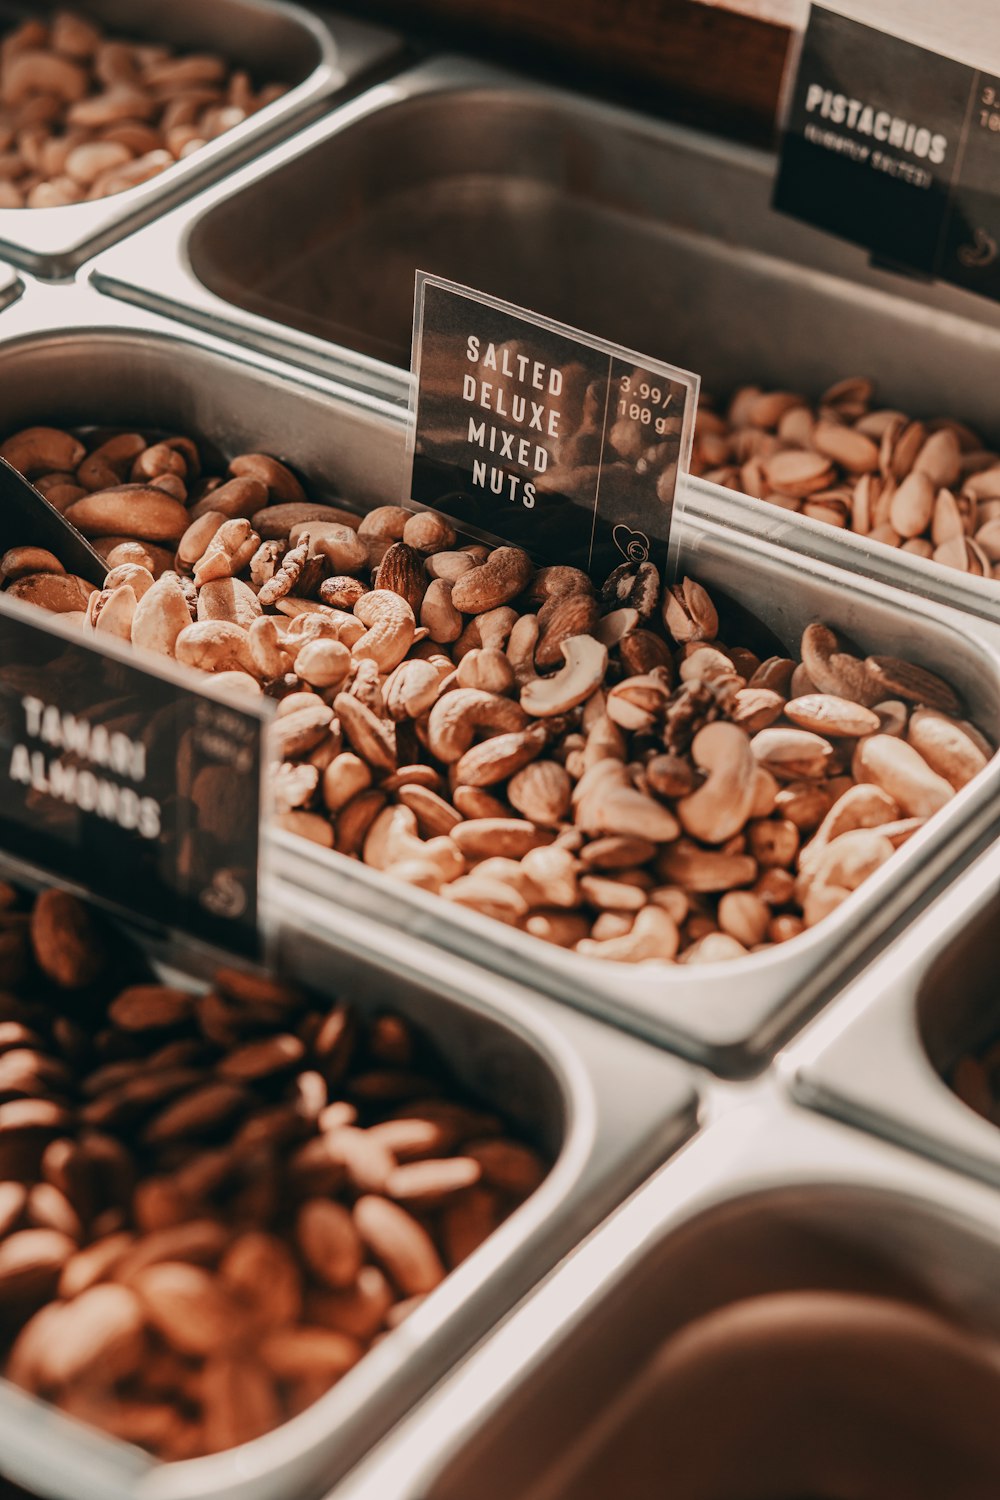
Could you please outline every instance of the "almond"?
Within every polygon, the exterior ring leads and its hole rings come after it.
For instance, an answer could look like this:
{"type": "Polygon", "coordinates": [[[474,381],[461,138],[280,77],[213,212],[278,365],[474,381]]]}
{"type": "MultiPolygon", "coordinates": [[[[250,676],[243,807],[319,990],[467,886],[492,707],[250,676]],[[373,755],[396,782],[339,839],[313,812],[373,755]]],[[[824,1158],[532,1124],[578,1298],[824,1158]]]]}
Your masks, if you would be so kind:
{"type": "Polygon", "coordinates": [[[376,571],[373,588],[391,590],[406,600],[417,618],[419,614],[429,581],[421,553],[403,541],[391,543],[383,556],[376,571]]]}
{"type": "Polygon", "coordinates": [[[232,1345],[245,1334],[248,1319],[218,1279],[204,1268],[181,1262],[161,1262],[136,1272],[131,1284],[143,1307],[147,1318],[166,1343],[183,1354],[205,1357],[232,1345]]]}
{"type": "Polygon", "coordinates": [[[399,1205],[382,1198],[370,1195],[361,1197],[354,1206],[354,1218],[359,1234],[370,1252],[381,1264],[404,1296],[413,1296],[432,1291],[444,1278],[445,1272],[433,1243],[424,1228],[399,1205]]]}
{"type": "Polygon", "coordinates": [[[261,1340],[258,1353],[262,1361],[275,1377],[282,1381],[291,1381],[316,1376],[328,1384],[336,1381],[359,1361],[363,1351],[357,1340],[342,1332],[323,1327],[301,1326],[273,1331],[261,1340]]]}
{"type": "Polygon", "coordinates": [[[350,1212],[339,1204],[328,1200],[314,1199],[304,1204],[299,1211],[296,1223],[296,1239],[302,1255],[317,1277],[326,1285],[335,1289],[346,1288],[353,1284],[360,1269],[362,1258],[361,1240],[350,1212]]]}
{"type": "Polygon", "coordinates": [[[262,1364],[242,1353],[233,1357],[213,1357],[207,1361],[199,1383],[204,1412],[204,1445],[209,1452],[225,1450],[253,1440],[279,1425],[282,1420],[282,1411],[273,1380],[262,1364]]]}

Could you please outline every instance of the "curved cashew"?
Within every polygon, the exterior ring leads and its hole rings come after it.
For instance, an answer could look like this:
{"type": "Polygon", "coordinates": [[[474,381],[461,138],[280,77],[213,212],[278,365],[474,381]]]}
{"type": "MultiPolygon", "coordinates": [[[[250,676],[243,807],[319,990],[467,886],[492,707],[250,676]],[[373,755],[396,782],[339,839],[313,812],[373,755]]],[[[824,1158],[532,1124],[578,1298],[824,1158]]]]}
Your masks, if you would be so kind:
{"type": "Polygon", "coordinates": [[[529,614],[520,617],[513,626],[507,644],[507,657],[513,671],[515,681],[519,686],[523,686],[537,676],[534,660],[534,653],[540,634],[540,629],[537,615],[529,614]]]}
{"type": "Polygon", "coordinates": [[[131,563],[124,563],[110,570],[105,577],[104,590],[112,590],[126,584],[132,589],[137,601],[153,586],[154,580],[152,573],[144,567],[131,563]]]}
{"type": "Polygon", "coordinates": [[[94,607],[91,622],[97,632],[107,633],[127,641],[131,640],[132,623],[137,604],[136,594],[129,584],[122,584],[117,587],[91,596],[91,605],[94,600],[105,602],[94,607]]]}
{"type": "Polygon", "coordinates": [[[180,632],[191,625],[191,616],[185,596],[176,575],[168,574],[159,578],[137,603],[132,623],[131,638],[133,645],[170,656],[175,655],[175,644],[180,632]]]}
{"type": "Polygon", "coordinates": [[[55,471],[66,472],[74,471],[87,454],[84,445],[69,433],[51,427],[35,426],[23,430],[10,437],[0,449],[0,455],[23,475],[43,474],[55,471]]]}
{"type": "Polygon", "coordinates": [[[561,714],[583,702],[603,681],[607,666],[607,648],[593,637],[583,635],[568,638],[562,644],[565,666],[550,678],[536,678],[523,686],[520,697],[521,705],[528,713],[538,717],[548,717],[561,714]]]}
{"type": "Polygon", "coordinates": [[[815,882],[821,886],[831,886],[853,891],[893,855],[895,845],[877,829],[857,829],[841,834],[830,841],[816,867],[814,875],[815,882]]]}
{"type": "Polygon", "coordinates": [[[519,705],[511,700],[477,689],[459,688],[440,697],[431,710],[427,725],[428,745],[434,757],[448,765],[458,761],[470,747],[478,730],[485,730],[494,735],[515,733],[525,726],[525,714],[519,705]]]}
{"type": "Polygon", "coordinates": [[[271,681],[281,677],[292,668],[293,656],[282,644],[277,624],[272,616],[261,616],[254,621],[248,631],[248,641],[256,675],[264,680],[271,681]]]}
{"type": "Polygon", "coordinates": [[[428,586],[420,608],[420,623],[428,630],[431,641],[441,644],[449,643],[458,639],[463,630],[463,617],[451,603],[452,584],[443,578],[433,578],[428,586]]]}
{"type": "MultiPolygon", "coordinates": [[[[818,691],[848,698],[869,708],[885,697],[885,690],[874,678],[862,660],[850,654],[838,650],[839,642],[834,632],[825,625],[814,623],[806,627],[801,640],[801,663],[810,681],[818,691]]],[[[793,697],[802,695],[793,691],[793,697]]]]}
{"type": "Polygon", "coordinates": [[[238,625],[226,621],[214,620],[189,623],[177,636],[174,645],[175,658],[184,664],[209,672],[237,670],[254,675],[254,664],[249,645],[248,633],[238,625]]]}
{"type": "Polygon", "coordinates": [[[371,785],[371,772],[365,761],[353,753],[344,751],[335,756],[323,771],[321,789],[324,805],[332,814],[339,811],[359,793],[367,790],[371,785]]]}
{"type": "Polygon", "coordinates": [[[756,778],[757,767],[747,734],[736,725],[720,720],[707,725],[696,734],[691,746],[691,754],[695,764],[708,773],[706,781],[695,791],[678,802],[676,811],[685,832],[708,844],[719,845],[742,831],[752,812],[757,787],[756,778]]]}
{"type": "Polygon", "coordinates": [[[471,619],[455,644],[453,655],[456,664],[469,650],[480,648],[503,650],[518,619],[517,611],[508,606],[501,606],[471,619]]]}
{"type": "Polygon", "coordinates": [[[417,858],[423,853],[424,844],[417,834],[417,820],[415,814],[401,803],[385,808],[378,814],[367,833],[363,847],[363,862],[376,869],[385,870],[404,859],[417,858]]]}
{"type": "Polygon", "coordinates": [[[799,872],[811,876],[830,843],[848,831],[878,828],[898,820],[901,815],[900,807],[887,791],[869,782],[864,782],[850,787],[827,812],[809,843],[802,849],[799,860],[799,872]]]}
{"type": "Polygon", "coordinates": [[[604,940],[584,939],[575,945],[578,953],[626,963],[636,963],[657,960],[669,962],[674,960],[680,947],[680,936],[677,925],[667,911],[658,906],[648,905],[638,912],[629,932],[623,936],[604,940]]]}
{"type": "Polygon", "coordinates": [[[376,589],[363,596],[355,607],[355,617],[369,628],[353,645],[352,650],[355,657],[375,660],[381,672],[389,672],[402,661],[414,639],[416,624],[412,608],[401,596],[392,591],[376,589]]]}

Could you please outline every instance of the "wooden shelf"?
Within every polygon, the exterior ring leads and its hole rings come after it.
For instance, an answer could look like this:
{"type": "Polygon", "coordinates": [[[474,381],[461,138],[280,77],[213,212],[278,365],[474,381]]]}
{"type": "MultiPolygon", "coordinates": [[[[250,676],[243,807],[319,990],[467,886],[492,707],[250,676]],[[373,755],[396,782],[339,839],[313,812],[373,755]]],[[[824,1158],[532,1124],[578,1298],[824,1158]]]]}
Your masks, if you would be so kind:
{"type": "Polygon", "coordinates": [[[675,118],[757,142],[771,142],[791,27],[803,7],[798,0],[347,0],[339,5],[371,19],[381,19],[440,49],[472,51],[506,65],[556,78],[561,83],[618,98],[675,118]]]}

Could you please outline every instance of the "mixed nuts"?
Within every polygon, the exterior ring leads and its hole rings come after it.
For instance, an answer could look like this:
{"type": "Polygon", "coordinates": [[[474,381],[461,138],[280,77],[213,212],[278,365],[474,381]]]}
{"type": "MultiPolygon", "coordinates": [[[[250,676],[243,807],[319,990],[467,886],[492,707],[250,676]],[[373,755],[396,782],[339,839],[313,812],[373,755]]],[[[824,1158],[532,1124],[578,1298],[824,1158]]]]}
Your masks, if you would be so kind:
{"type": "Polygon", "coordinates": [[[196,1457],[252,1440],[315,1401],[414,1309],[541,1182],[547,1168],[533,1148],[508,1135],[499,1116],[467,1097],[427,1040],[398,1014],[363,1016],[351,1003],[330,1003],[255,975],[227,970],[204,993],[151,982],[149,973],[122,973],[120,936],[104,933],[81,902],[60,891],[45,891],[32,903],[0,883],[0,1348],[7,1377],[73,1415],[168,1459],[196,1457]]]}
{"type": "Polygon", "coordinates": [[[858,654],[820,622],[805,629],[797,656],[759,657],[738,637],[724,641],[714,600],[695,579],[665,590],[652,563],[622,564],[598,591],[577,568],[535,567],[519,548],[462,544],[441,516],[381,505],[364,516],[309,500],[294,473],[270,455],[240,454],[223,474],[205,474],[193,439],[117,433],[91,447],[60,429],[33,428],[14,435],[1,449],[105,554],[110,569],[103,590],[93,590],[38,549],[14,548],[0,562],[0,579],[12,594],[217,676],[230,690],[279,699],[272,730],[276,816],[286,829],[565,948],[616,961],[708,962],[740,957],[796,936],[834,910],[987,763],[993,748],[969,720],[954,689],[930,671],[893,657],[858,654]]]}
{"type": "Polygon", "coordinates": [[[1000,458],[965,424],[945,418],[924,423],[875,403],[873,382],[853,377],[830,387],[813,407],[802,394],[747,386],[738,390],[723,413],[704,403],[698,412],[692,471],[713,482],[976,576],[1000,580],[1000,458]]]}
{"type": "Polygon", "coordinates": [[[216,54],[181,53],[166,45],[129,41],[108,35],[94,20],[71,10],[58,10],[50,20],[28,19],[7,33],[0,44],[0,208],[42,208],[68,205],[110,196],[148,181],[237,125],[288,91],[280,82],[259,89],[247,74],[216,54]]]}

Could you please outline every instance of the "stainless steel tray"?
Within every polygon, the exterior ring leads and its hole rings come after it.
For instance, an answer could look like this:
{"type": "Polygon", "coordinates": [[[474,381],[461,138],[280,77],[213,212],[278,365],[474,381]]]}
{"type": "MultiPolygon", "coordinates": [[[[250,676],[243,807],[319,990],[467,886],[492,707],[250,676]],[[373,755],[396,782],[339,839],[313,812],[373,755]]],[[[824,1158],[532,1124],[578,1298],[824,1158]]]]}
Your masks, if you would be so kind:
{"type": "MultiPolygon", "coordinates": [[[[290,84],[287,94],[151,181],[104,200],[47,209],[0,209],[0,254],[38,275],[61,278],[72,273],[86,258],[255,153],[268,147],[397,50],[399,41],[390,34],[345,18],[327,24],[300,6],[281,0],[213,0],[209,5],[183,0],[75,0],[77,9],[124,36],[163,41],[185,49],[216,51],[251,71],[255,78],[290,84]]],[[[20,0],[1,0],[0,27],[4,30],[26,16],[57,9],[56,0],[24,5],[20,0]]],[[[164,264],[158,250],[155,264],[164,264]]]]}
{"type": "MultiPolygon", "coordinates": [[[[995,817],[1000,761],[996,760],[824,923],[772,951],[723,965],[669,968],[609,964],[566,952],[289,835],[275,834],[270,845],[272,868],[288,883],[412,932],[734,1075],[757,1068],[789,1030],[832,993],[995,817]]],[[[152,313],[113,305],[86,288],[32,289],[0,319],[0,406],[9,429],[39,421],[172,426],[198,433],[225,453],[260,447],[289,458],[318,492],[345,495],[361,507],[398,497],[406,428],[389,404],[354,396],[317,377],[298,376],[264,357],[239,356],[224,342],[196,332],[184,334],[152,313]]],[[[700,519],[681,520],[681,566],[739,602],[790,649],[809,620],[822,617],[867,649],[910,657],[940,672],[963,694],[984,731],[1000,742],[1000,630],[859,579],[700,519]]]]}
{"type": "MultiPolygon", "coordinates": [[[[103,289],[284,356],[400,402],[406,402],[414,268],[437,272],[698,371],[710,392],[756,381],[817,395],[834,380],[854,373],[874,376],[883,401],[924,416],[958,415],[1000,441],[993,391],[1000,354],[1000,308],[960,290],[925,283],[872,267],[863,252],[770,210],[774,158],[464,60],[441,57],[377,86],[158,224],[155,238],[142,233],[99,260],[94,273],[103,289]],[[290,254],[284,224],[308,221],[310,231],[290,254]]],[[[998,618],[1000,586],[786,513],[711,485],[695,484],[692,502],[819,556],[827,544],[848,567],[998,618]]]]}
{"type": "MultiPolygon", "coordinates": [[[[638,1042],[356,916],[332,914],[323,903],[271,889],[265,897],[279,931],[280,972],[320,993],[345,995],[366,1012],[389,1006],[430,1034],[463,1082],[507,1115],[554,1157],[554,1167],[537,1192],[400,1327],[313,1407],[267,1436],[225,1454],[164,1465],[133,1447],[82,1426],[0,1379],[0,1460],[4,1474],[55,1500],[222,1500],[287,1500],[316,1494],[353,1464],[541,1277],[695,1129],[696,1100],[690,1077],[679,1063],[638,1042]]],[[[170,973],[200,973],[205,961],[170,952],[170,973]]]]}
{"type": "Polygon", "coordinates": [[[1000,1033],[997,930],[1000,923],[1000,844],[995,843],[914,923],[905,940],[890,947],[840,999],[835,1014],[818,1022],[782,1058],[782,1068],[798,1098],[806,1104],[1000,1185],[1000,1130],[963,1103],[943,1079],[963,1050],[981,1045],[1000,1033]]]}
{"type": "MultiPolygon", "coordinates": [[[[744,1101],[689,1145],[626,1204],[406,1423],[336,1491],[336,1500],[530,1500],[592,1500],[596,1494],[638,1493],[628,1482],[632,1452],[615,1441],[647,1362],[668,1333],[687,1327],[699,1314],[751,1296],[789,1290],[830,1289],[885,1295],[943,1314],[950,1322],[996,1339],[1000,1332],[996,1269],[1000,1246],[1000,1204],[991,1192],[896,1150],[777,1103],[744,1101]],[[620,1461],[621,1488],[588,1488],[585,1464],[596,1440],[608,1442],[620,1461]]],[[[654,1494],[720,1493],[690,1485],[690,1472],[664,1470],[654,1494]]],[[[995,1433],[986,1432],[995,1467],[990,1488],[966,1489],[958,1482],[942,1494],[990,1500],[1000,1482],[995,1433]]],[[[783,1412],[768,1416],[773,1444],[782,1443],[783,1412]]],[[[671,1409],[664,1404],[655,1417],[668,1437],[671,1409]]]]}

